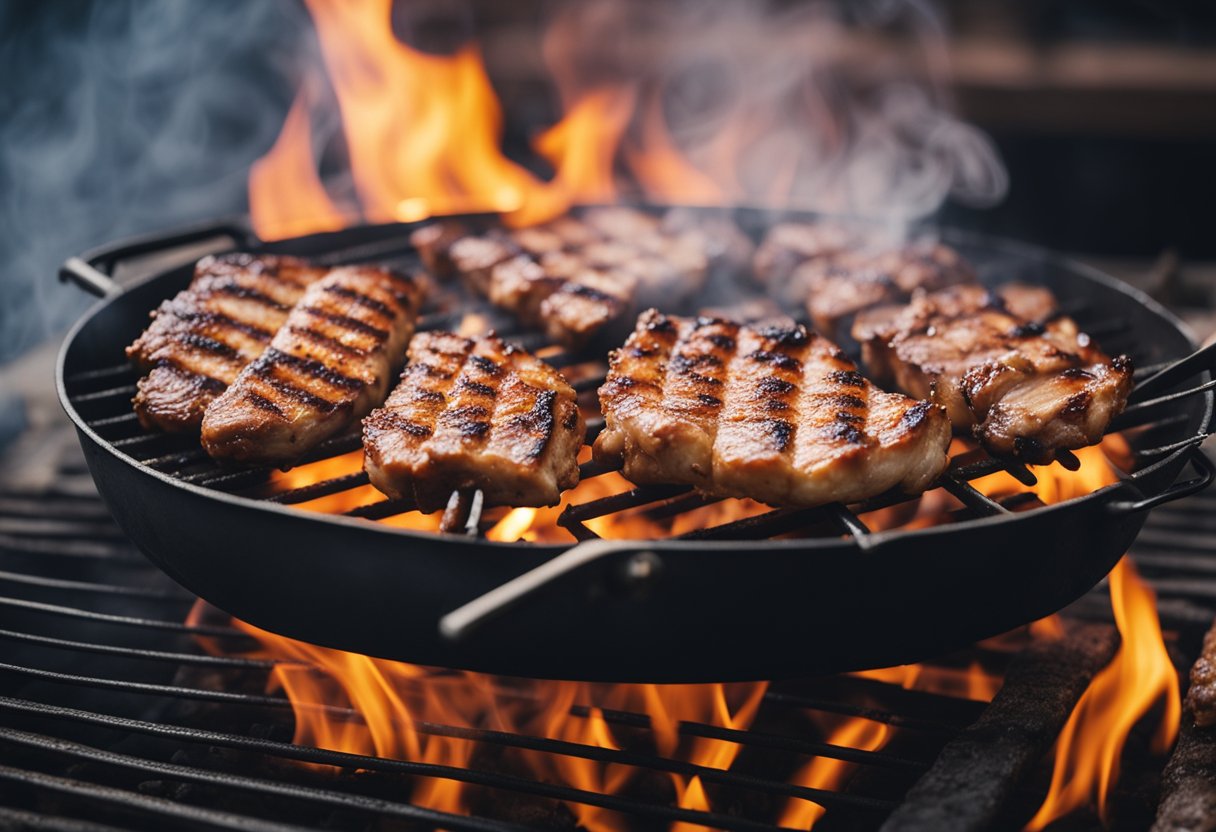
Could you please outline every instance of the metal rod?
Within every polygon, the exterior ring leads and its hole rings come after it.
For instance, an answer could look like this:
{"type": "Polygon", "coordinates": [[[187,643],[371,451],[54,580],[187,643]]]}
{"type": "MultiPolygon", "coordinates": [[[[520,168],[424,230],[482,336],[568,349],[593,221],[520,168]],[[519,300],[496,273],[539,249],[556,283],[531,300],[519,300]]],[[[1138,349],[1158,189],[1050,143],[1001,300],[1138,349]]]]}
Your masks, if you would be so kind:
{"type": "MultiPolygon", "coordinates": [[[[0,709],[112,728],[129,733],[139,733],[173,740],[230,748],[283,758],[353,770],[360,769],[438,778],[601,807],[609,810],[742,832],[769,832],[771,825],[732,816],[683,809],[666,804],[647,803],[615,795],[606,795],[581,789],[533,781],[522,777],[443,765],[396,760],[302,746],[270,740],[114,716],[0,696],[0,709]]],[[[882,812],[892,809],[894,802],[844,794],[825,793],[821,798],[860,809],[882,812]]]]}

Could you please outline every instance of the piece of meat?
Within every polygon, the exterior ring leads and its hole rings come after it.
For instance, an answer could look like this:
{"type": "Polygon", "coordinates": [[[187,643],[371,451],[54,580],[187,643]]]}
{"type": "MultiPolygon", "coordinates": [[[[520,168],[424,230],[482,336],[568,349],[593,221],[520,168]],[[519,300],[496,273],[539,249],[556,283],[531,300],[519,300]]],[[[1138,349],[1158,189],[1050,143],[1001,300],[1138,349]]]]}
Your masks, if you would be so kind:
{"type": "Polygon", "coordinates": [[[152,323],[125,352],[143,373],[132,404],[142,426],[172,432],[197,432],[207,406],[234,381],[241,370],[265,350],[306,287],[323,276],[327,270],[292,257],[239,253],[205,257],[197,263],[191,285],[154,311],[152,323]]]}
{"type": "Polygon", "coordinates": [[[597,460],[620,463],[625,476],[636,483],[685,483],[711,495],[751,498],[771,505],[809,507],[832,502],[853,503],[895,488],[915,494],[930,486],[946,467],[950,431],[945,412],[937,406],[879,390],[830,341],[788,321],[765,325],[743,325],[721,318],[682,318],[664,315],[653,309],[643,313],[627,343],[611,354],[609,375],[599,394],[606,426],[594,445],[597,460]]]}
{"type": "Polygon", "coordinates": [[[246,464],[289,465],[315,445],[343,431],[383,400],[395,368],[400,365],[422,301],[423,287],[417,279],[376,267],[354,266],[336,269],[308,288],[266,351],[242,371],[234,383],[208,407],[202,423],[202,445],[213,458],[246,464]]]}
{"type": "Polygon", "coordinates": [[[423,332],[414,337],[400,382],[384,405],[364,420],[365,467],[372,485],[394,499],[413,498],[424,512],[443,508],[454,490],[480,489],[488,505],[537,506],[557,505],[562,491],[578,483],[577,456],[585,433],[574,390],[556,370],[523,350],[505,344],[493,335],[472,339],[446,332],[423,332]]]}
{"type": "Polygon", "coordinates": [[[451,246],[458,240],[466,236],[468,232],[462,223],[449,220],[442,220],[425,225],[411,233],[410,241],[417,251],[425,266],[431,273],[441,278],[448,278],[456,271],[450,253],[451,246]]]}
{"type": "Polygon", "coordinates": [[[819,331],[831,337],[837,337],[842,324],[847,324],[859,312],[874,306],[908,300],[916,291],[934,291],[955,285],[975,282],[974,271],[955,250],[940,244],[916,243],[897,249],[877,253],[851,252],[809,261],[796,269],[790,279],[790,286],[805,300],[812,322],[819,331]]]}
{"type": "Polygon", "coordinates": [[[1132,366],[1127,356],[1107,357],[1068,317],[1041,314],[1056,306],[1045,290],[1011,285],[993,293],[980,286],[961,286],[916,297],[901,309],[881,308],[858,316],[852,334],[862,345],[864,363],[875,378],[890,381],[910,395],[925,397],[946,408],[956,429],[969,432],[991,453],[1037,464],[1050,463],[1058,450],[1075,449],[1099,442],[1111,420],[1123,410],[1132,384],[1132,366]],[[1013,311],[1033,312],[1040,320],[1031,320],[1013,311]]]}
{"type": "Polygon", "coordinates": [[[1186,696],[1186,706],[1198,727],[1204,728],[1216,725],[1216,623],[1204,637],[1201,655],[1192,668],[1190,675],[1190,683],[1186,696]]]}
{"type": "Polygon", "coordinates": [[[757,281],[775,294],[783,295],[794,294],[784,290],[795,270],[808,261],[827,259],[864,245],[867,239],[861,228],[837,222],[823,221],[819,222],[781,222],[772,226],[755,252],[753,260],[753,272],[757,281]]]}
{"type": "Polygon", "coordinates": [[[670,222],[630,207],[588,209],[580,217],[566,216],[529,228],[495,231],[446,243],[443,257],[435,255],[442,233],[415,231],[414,238],[428,263],[435,262],[441,276],[449,271],[460,275],[468,286],[518,317],[523,324],[545,330],[551,339],[578,348],[617,321],[622,321],[642,304],[675,305],[697,295],[705,284],[712,258],[722,256],[723,245],[745,236],[731,223],[737,237],[726,232],[728,220],[722,217],[703,227],[674,214],[670,222]],[[724,240],[715,239],[710,229],[717,229],[724,240]]]}

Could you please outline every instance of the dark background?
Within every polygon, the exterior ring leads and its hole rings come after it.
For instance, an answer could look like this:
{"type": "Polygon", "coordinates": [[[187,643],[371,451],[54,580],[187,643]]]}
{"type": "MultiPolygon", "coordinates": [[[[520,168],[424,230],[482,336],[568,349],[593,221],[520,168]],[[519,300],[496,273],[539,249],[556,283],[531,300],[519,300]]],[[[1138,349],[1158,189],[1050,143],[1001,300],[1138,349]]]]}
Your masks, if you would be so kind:
{"type": "MultiPolygon", "coordinates": [[[[247,167],[271,145],[291,102],[302,67],[319,59],[307,12],[297,0],[61,0],[0,6],[0,365],[63,329],[88,302],[55,280],[56,266],[67,256],[119,237],[245,210],[247,167]]],[[[1065,4],[990,0],[947,3],[941,10],[958,59],[952,93],[958,111],[994,137],[1010,173],[1010,190],[1002,204],[981,211],[947,203],[942,212],[946,220],[1089,255],[1152,258],[1170,249],[1186,262],[1216,259],[1213,184],[1216,180],[1216,15],[1210,2],[1143,3],[1102,0],[1065,4]]],[[[506,145],[511,155],[526,156],[527,138],[557,117],[554,92],[547,79],[521,74],[520,65],[536,65],[540,26],[550,11],[546,3],[414,2],[396,30],[424,48],[441,49],[470,31],[487,41],[487,62],[508,114],[506,145]]]]}

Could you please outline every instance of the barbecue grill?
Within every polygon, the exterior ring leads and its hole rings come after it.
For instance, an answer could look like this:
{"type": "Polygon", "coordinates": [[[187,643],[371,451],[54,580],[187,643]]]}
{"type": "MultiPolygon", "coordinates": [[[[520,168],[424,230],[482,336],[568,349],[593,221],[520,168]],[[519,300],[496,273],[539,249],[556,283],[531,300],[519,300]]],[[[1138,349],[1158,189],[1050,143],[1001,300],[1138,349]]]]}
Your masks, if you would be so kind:
{"type": "MultiPolygon", "coordinates": [[[[487,524],[476,496],[454,495],[439,534],[368,523],[411,510],[401,501],[377,500],[336,517],[299,511],[291,505],[367,485],[361,473],[267,494],[270,471],[216,468],[191,439],[144,432],[129,407],[135,376],[121,352],[146,324],[148,312],[190,282],[191,266],[170,269],[125,290],[108,276],[124,260],[195,242],[225,238],[231,248],[308,257],[331,263],[379,261],[409,268],[416,260],[407,238],[417,224],[382,224],[264,244],[239,222],[226,222],[107,247],[69,260],[61,274],[106,297],[75,327],[64,344],[57,372],[61,399],[76,427],[98,489],[124,532],[171,577],[227,612],[265,629],[317,644],[411,662],[544,678],[668,681],[780,678],[913,662],[991,636],[1058,610],[1083,595],[1108,572],[1137,535],[1149,509],[1200,490],[1212,480],[1213,468],[1197,447],[1210,430],[1214,399],[1207,369],[1213,350],[1198,351],[1180,323],[1151,299],[1107,277],[1031,246],[948,230],[942,238],[977,264],[987,283],[1015,280],[1049,286],[1072,316],[1111,353],[1127,352],[1139,369],[1132,404],[1113,427],[1126,433],[1135,459],[1116,484],[1054,506],[991,499],[969,483],[1000,469],[1033,486],[1033,472],[974,451],[955,456],[940,485],[963,504],[954,522],[926,529],[871,532],[863,517],[910,499],[888,494],[859,506],[773,511],[664,540],[598,540],[587,521],[632,509],[667,518],[707,503],[686,488],[649,486],[567,507],[559,523],[579,542],[572,546],[493,542],[481,536],[487,524]],[[1176,481],[1189,463],[1196,473],[1176,481]]],[[[569,353],[542,342],[531,332],[502,333],[564,368],[602,363],[602,353],[569,353]]],[[[495,312],[466,297],[423,317],[419,328],[450,327],[472,311],[496,323],[495,312]]],[[[766,210],[739,208],[733,218],[755,238],[779,217],[766,210]]],[[[357,435],[327,441],[306,462],[358,450],[357,435]]],[[[592,371],[577,386],[591,396],[599,378],[592,371]]],[[[588,462],[583,479],[605,473],[588,462]]]]}

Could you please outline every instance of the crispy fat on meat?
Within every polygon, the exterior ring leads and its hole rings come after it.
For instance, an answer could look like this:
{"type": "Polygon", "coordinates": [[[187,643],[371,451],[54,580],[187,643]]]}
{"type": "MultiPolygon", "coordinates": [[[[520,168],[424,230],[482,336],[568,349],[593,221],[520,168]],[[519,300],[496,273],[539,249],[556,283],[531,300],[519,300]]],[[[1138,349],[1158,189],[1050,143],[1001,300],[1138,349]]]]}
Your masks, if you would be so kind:
{"type": "Polygon", "coordinates": [[[687,483],[711,495],[747,497],[772,505],[810,507],[832,502],[856,502],[896,487],[915,494],[932,484],[946,467],[950,430],[944,410],[932,404],[881,391],[865,379],[833,343],[792,323],[744,325],[720,318],[680,318],[649,310],[640,317],[635,332],[610,358],[610,371],[599,395],[606,424],[594,447],[597,460],[621,462],[624,476],[637,483],[687,483]]]}
{"type": "Polygon", "coordinates": [[[493,335],[473,339],[446,332],[427,332],[416,335],[410,344],[407,367],[385,404],[364,420],[365,468],[374,487],[396,499],[413,497],[424,512],[443,508],[453,490],[481,489],[488,504],[543,506],[558,504],[562,490],[578,484],[577,456],[583,440],[584,425],[573,389],[556,370],[523,350],[505,344],[493,335]]]}
{"type": "Polygon", "coordinates": [[[198,262],[191,285],[153,312],[153,322],[127,350],[127,356],[144,372],[132,404],[144,428],[176,432],[198,431],[207,406],[235,380],[240,371],[263,352],[309,284],[321,278],[327,270],[292,257],[237,253],[204,257],[198,262]]]}
{"type": "Polygon", "coordinates": [[[423,290],[419,280],[376,267],[354,266],[336,269],[309,287],[265,352],[243,370],[234,383],[207,408],[202,427],[202,445],[213,458],[249,464],[283,465],[292,463],[314,445],[341,432],[383,400],[395,368],[400,364],[422,300],[423,290]]]}
{"type": "Polygon", "coordinates": [[[1123,410],[1132,384],[1132,366],[1127,356],[1108,357],[1067,317],[1043,313],[1056,306],[1047,290],[1014,285],[992,292],[979,286],[961,286],[917,297],[900,309],[877,309],[860,315],[854,324],[853,335],[862,345],[865,365],[877,379],[889,379],[910,395],[925,397],[945,407],[956,429],[971,432],[990,453],[1040,464],[1051,462],[1057,450],[1079,448],[1099,442],[1111,420],[1123,410]]]}

